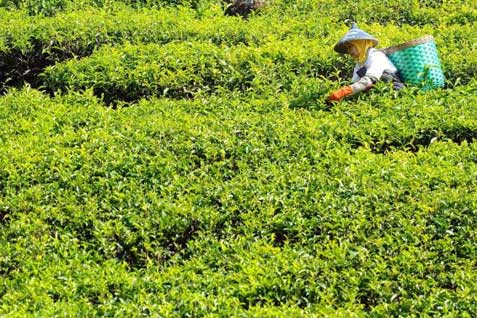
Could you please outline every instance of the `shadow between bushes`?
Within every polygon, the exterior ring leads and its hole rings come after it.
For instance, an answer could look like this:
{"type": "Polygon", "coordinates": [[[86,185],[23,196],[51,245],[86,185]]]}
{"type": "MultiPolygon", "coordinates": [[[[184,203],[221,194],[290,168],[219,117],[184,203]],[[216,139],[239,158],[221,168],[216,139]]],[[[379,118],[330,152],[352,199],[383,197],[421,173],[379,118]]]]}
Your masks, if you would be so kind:
{"type": "Polygon", "coordinates": [[[420,132],[418,137],[414,136],[408,136],[401,139],[388,142],[384,142],[376,137],[371,143],[365,145],[364,143],[359,142],[355,143],[353,148],[365,147],[370,149],[372,153],[379,154],[383,154],[392,153],[398,151],[405,151],[413,153],[417,152],[422,149],[427,149],[434,141],[450,141],[460,145],[465,142],[469,144],[474,142],[477,138],[477,130],[466,127],[456,127],[442,131],[439,129],[430,128],[420,132]]]}

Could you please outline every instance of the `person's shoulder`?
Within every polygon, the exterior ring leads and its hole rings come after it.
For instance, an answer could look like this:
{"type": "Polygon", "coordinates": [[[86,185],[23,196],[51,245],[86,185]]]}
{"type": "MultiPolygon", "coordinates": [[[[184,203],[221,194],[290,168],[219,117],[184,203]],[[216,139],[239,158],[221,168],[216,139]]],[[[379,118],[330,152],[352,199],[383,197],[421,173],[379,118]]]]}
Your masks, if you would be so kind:
{"type": "Polygon", "coordinates": [[[386,57],[386,54],[381,50],[375,48],[371,48],[369,52],[369,56],[373,56],[386,57]]]}
{"type": "Polygon", "coordinates": [[[371,48],[369,52],[368,59],[370,61],[380,61],[387,60],[387,57],[385,53],[379,49],[371,48]]]}

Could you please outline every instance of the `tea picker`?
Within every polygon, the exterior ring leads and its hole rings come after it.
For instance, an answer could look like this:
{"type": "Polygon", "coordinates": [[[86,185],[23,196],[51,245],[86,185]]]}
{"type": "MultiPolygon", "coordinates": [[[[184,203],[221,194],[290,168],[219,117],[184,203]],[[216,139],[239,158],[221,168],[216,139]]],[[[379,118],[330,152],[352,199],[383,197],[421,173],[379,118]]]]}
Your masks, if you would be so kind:
{"type": "Polygon", "coordinates": [[[334,47],[335,51],[342,54],[349,54],[357,61],[353,71],[352,81],[352,85],[347,85],[335,91],[328,96],[328,101],[333,102],[338,102],[344,98],[370,89],[374,84],[380,80],[392,82],[395,89],[400,89],[404,87],[404,84],[400,78],[398,70],[387,56],[381,51],[374,48],[378,43],[377,39],[360,29],[354,22],[351,28],[339,41],[334,47]]]}

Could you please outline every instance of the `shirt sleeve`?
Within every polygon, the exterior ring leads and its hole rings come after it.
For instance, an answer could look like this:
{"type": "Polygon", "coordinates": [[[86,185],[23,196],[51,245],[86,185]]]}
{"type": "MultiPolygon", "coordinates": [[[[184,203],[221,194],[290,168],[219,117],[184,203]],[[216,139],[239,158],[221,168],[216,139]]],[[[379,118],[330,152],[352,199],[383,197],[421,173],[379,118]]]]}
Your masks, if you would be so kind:
{"type": "Polygon", "coordinates": [[[352,80],[350,80],[354,83],[357,82],[360,78],[357,73],[358,69],[359,71],[359,66],[360,65],[356,64],[353,71],[352,80]]]}
{"type": "Polygon", "coordinates": [[[353,90],[353,94],[359,93],[360,92],[365,91],[369,89],[373,86],[376,81],[374,79],[367,76],[364,76],[356,82],[351,85],[351,86],[353,90]]]}

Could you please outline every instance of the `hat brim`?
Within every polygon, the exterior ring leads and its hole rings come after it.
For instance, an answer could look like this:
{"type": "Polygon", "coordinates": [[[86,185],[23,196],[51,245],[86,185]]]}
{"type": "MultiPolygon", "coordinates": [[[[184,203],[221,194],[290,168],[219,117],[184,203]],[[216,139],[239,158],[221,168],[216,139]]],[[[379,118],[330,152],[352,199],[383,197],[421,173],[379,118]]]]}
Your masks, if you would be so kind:
{"type": "Polygon", "coordinates": [[[334,51],[339,52],[337,53],[345,54],[349,53],[348,50],[348,46],[347,48],[348,43],[354,41],[365,40],[373,42],[373,47],[377,46],[378,45],[378,41],[376,39],[370,38],[366,38],[358,39],[360,38],[356,39],[350,39],[343,41],[338,42],[334,47],[334,51]]]}

